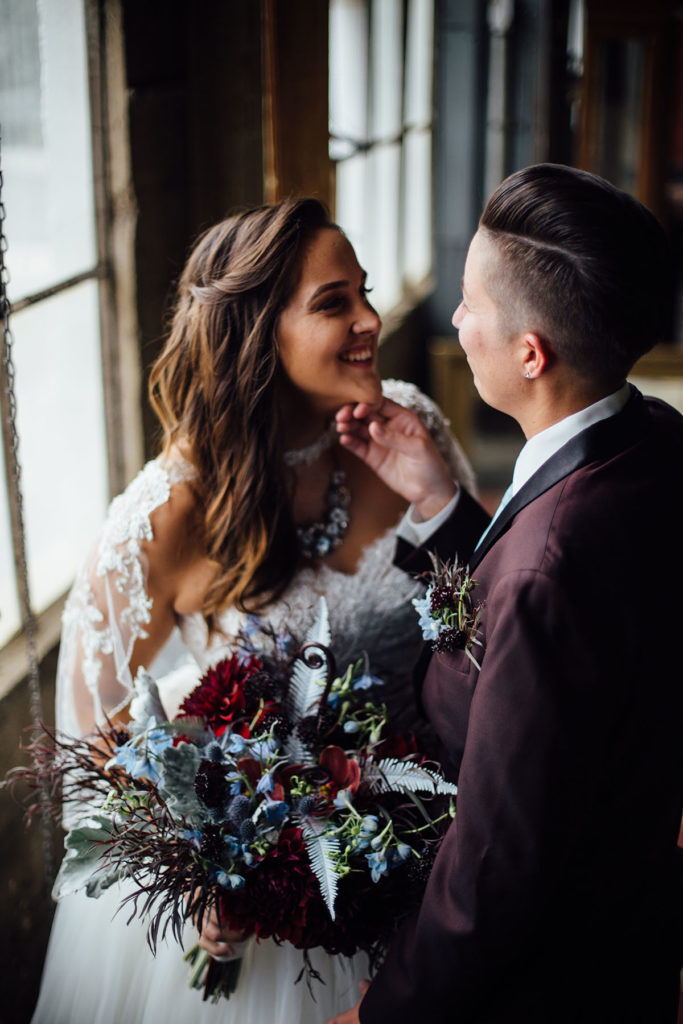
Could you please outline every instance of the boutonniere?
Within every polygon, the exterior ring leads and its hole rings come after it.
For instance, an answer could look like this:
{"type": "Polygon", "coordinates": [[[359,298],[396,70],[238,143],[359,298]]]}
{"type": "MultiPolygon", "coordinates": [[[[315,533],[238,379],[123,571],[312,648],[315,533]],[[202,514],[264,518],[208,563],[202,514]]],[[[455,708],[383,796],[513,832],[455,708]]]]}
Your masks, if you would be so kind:
{"type": "Polygon", "coordinates": [[[423,598],[414,598],[412,602],[418,614],[423,638],[431,643],[436,652],[449,652],[462,649],[479,670],[480,665],[472,652],[473,645],[482,646],[477,636],[482,604],[473,604],[472,592],[478,583],[469,573],[469,568],[459,564],[457,556],[453,562],[443,562],[432,553],[433,570],[425,575],[428,581],[427,589],[423,598]]]}

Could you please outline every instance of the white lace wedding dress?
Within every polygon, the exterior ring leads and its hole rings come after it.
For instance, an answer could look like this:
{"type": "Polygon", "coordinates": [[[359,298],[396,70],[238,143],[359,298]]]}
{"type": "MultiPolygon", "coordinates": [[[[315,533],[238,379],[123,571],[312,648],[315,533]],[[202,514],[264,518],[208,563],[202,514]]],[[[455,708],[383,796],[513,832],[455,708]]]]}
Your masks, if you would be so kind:
{"type": "MultiPolygon", "coordinates": [[[[198,991],[189,989],[182,948],[172,939],[160,942],[155,959],[146,943],[144,924],[136,920],[127,926],[125,909],[115,916],[123,892],[116,885],[94,900],[81,893],[64,896],[57,908],[33,1024],[205,1024],[318,1024],[358,1001],[357,982],[368,974],[365,957],[332,957],[315,949],[310,958],[325,983],[312,981],[312,996],[304,979],[294,984],[302,966],[302,952],[289,945],[250,941],[246,947],[238,988],[230,1000],[204,1004],[198,991]]],[[[58,678],[57,727],[72,735],[126,704],[132,685],[129,663],[133,646],[150,620],[151,602],[146,591],[147,568],[139,543],[152,535],[150,515],[169,498],[174,483],[191,478],[194,469],[186,462],[156,460],[148,463],[123,494],[113,502],[94,555],[76,581],[65,612],[58,678]]],[[[300,569],[286,593],[263,616],[273,625],[302,637],[315,618],[321,594],[327,598],[335,655],[342,666],[366,650],[373,673],[385,680],[384,696],[395,731],[414,729],[418,722],[413,700],[411,669],[420,644],[417,618],[410,602],[420,586],[391,564],[396,533],[394,527],[366,548],[354,574],[348,575],[323,566],[300,569]]],[[[221,634],[210,639],[201,614],[184,617],[178,625],[182,643],[172,641],[174,669],[167,673],[169,650],[151,667],[170,715],[206,668],[230,652],[230,642],[244,621],[241,613],[229,608],[220,618],[221,634]]],[[[456,475],[471,491],[473,484],[471,469],[437,408],[411,384],[387,380],[384,394],[419,411],[456,475]]],[[[184,943],[186,951],[196,942],[196,932],[188,925],[184,943]]]]}

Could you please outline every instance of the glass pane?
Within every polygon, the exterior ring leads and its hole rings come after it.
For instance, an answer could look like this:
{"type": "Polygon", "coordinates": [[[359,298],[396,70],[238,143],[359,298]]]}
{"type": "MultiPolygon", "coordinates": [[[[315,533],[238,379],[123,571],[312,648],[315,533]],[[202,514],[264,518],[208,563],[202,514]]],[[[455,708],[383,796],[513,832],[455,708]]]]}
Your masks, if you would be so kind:
{"type": "Polygon", "coordinates": [[[7,492],[6,488],[2,453],[0,449],[0,470],[2,474],[0,481],[0,646],[6,642],[20,627],[20,614],[16,587],[7,492]]]}
{"type": "Polygon", "coordinates": [[[367,189],[367,158],[365,153],[359,153],[337,165],[336,172],[336,220],[344,231],[353,245],[360,263],[368,273],[370,286],[374,285],[373,277],[374,269],[368,262],[371,252],[369,226],[365,217],[365,197],[367,189]]]}
{"type": "Polygon", "coordinates": [[[399,144],[389,146],[378,146],[368,154],[369,178],[365,214],[371,233],[367,268],[374,287],[372,302],[380,313],[385,313],[401,299],[401,286],[399,233],[401,148],[399,144]]]}
{"type": "Polygon", "coordinates": [[[433,0],[409,0],[406,40],[406,82],[404,118],[406,125],[424,126],[430,123],[432,118],[433,58],[434,12],[433,0]]]}
{"type": "Polygon", "coordinates": [[[633,193],[637,191],[639,167],[640,127],[642,121],[644,42],[638,39],[606,39],[601,48],[601,81],[598,108],[596,171],[621,189],[633,193]]]}
{"type": "Polygon", "coordinates": [[[31,594],[34,607],[39,612],[68,588],[77,567],[91,545],[103,518],[107,502],[107,474],[100,357],[97,284],[90,281],[14,315],[15,354],[18,414],[31,594]]]}
{"type": "Polygon", "coordinates": [[[371,134],[375,139],[387,140],[398,135],[402,128],[403,33],[403,0],[375,0],[372,7],[371,86],[372,90],[371,113],[371,134]]]}
{"type": "Polygon", "coordinates": [[[331,0],[329,18],[329,129],[331,135],[341,137],[330,141],[330,157],[336,160],[352,155],[353,147],[348,140],[365,141],[367,137],[367,56],[368,16],[366,0],[331,0]]]}
{"type": "Polygon", "coordinates": [[[403,271],[406,283],[417,284],[428,274],[432,266],[432,179],[431,175],[432,157],[432,131],[408,132],[404,144],[404,192],[403,271]]]}
{"type": "Polygon", "coordinates": [[[35,0],[3,0],[2,32],[0,36],[0,121],[3,131],[3,165],[6,232],[9,244],[8,264],[11,275],[10,298],[14,300],[93,267],[96,261],[85,29],[82,0],[62,0],[58,3],[35,0]]]}

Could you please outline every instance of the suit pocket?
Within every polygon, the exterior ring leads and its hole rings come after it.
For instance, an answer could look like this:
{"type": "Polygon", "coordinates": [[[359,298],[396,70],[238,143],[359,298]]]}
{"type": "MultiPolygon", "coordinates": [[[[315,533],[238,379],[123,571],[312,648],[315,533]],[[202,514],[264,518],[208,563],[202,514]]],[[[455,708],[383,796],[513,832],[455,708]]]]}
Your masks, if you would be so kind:
{"type": "Polygon", "coordinates": [[[456,651],[451,653],[437,653],[432,656],[425,677],[422,695],[423,706],[431,723],[454,764],[459,765],[464,748],[469,719],[470,707],[478,676],[478,670],[464,651],[456,651]]]}

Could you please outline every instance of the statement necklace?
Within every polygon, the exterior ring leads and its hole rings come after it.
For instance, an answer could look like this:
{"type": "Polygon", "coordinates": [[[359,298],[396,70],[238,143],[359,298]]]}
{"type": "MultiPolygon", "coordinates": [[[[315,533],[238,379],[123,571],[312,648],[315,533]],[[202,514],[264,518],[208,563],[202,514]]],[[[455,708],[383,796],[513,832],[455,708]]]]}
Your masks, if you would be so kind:
{"type": "Polygon", "coordinates": [[[336,433],[335,424],[331,423],[319,437],[313,442],[307,446],[301,448],[288,450],[284,452],[284,462],[289,467],[297,466],[302,464],[309,465],[315,461],[326,451],[332,446],[336,439],[336,433]]]}
{"type": "Polygon", "coordinates": [[[323,558],[340,545],[348,528],[350,520],[349,509],[351,497],[346,481],[346,475],[342,469],[336,469],[332,473],[326,496],[325,519],[306,526],[297,527],[297,539],[300,552],[306,559],[323,558]]]}

